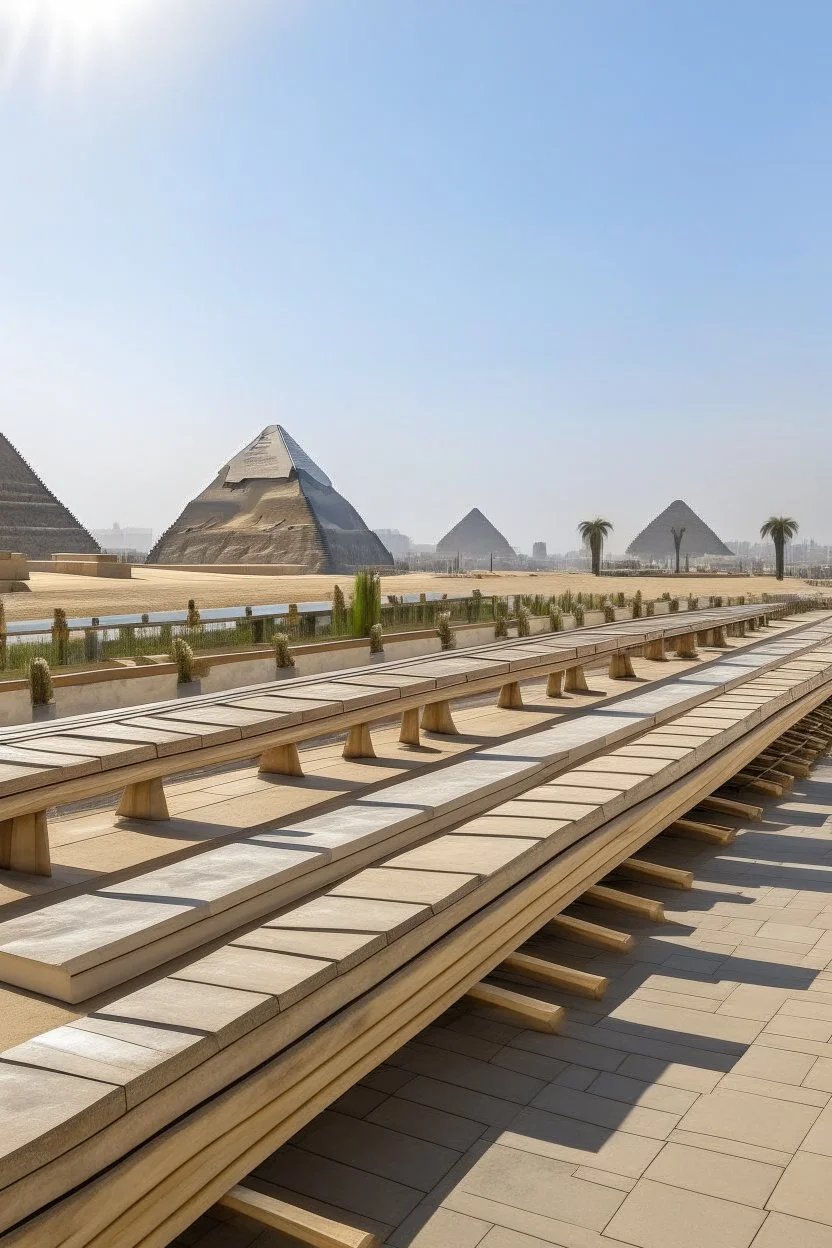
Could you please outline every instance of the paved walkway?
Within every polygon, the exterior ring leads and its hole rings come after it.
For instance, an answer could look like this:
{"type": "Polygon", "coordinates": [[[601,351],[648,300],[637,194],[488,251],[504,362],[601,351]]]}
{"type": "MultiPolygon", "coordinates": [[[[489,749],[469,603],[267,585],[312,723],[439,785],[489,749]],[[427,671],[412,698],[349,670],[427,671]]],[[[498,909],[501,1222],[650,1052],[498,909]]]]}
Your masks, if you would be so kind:
{"type": "MultiPolygon", "coordinates": [[[[388,1248],[616,1248],[832,1248],[832,958],[832,765],[827,764],[766,811],[766,822],[745,828],[732,847],[719,852],[660,837],[649,856],[696,869],[696,887],[689,893],[638,891],[663,898],[669,920],[664,926],[625,924],[641,938],[634,953],[621,957],[549,941],[541,950],[611,978],[604,1001],[588,1002],[538,988],[534,992],[567,1006],[567,1021],[557,1037],[523,1030],[460,1003],[273,1155],[250,1180],[287,1199],[377,1232],[388,1248]]],[[[295,1241],[214,1209],[175,1242],[200,1248],[287,1248],[295,1241]]]]}

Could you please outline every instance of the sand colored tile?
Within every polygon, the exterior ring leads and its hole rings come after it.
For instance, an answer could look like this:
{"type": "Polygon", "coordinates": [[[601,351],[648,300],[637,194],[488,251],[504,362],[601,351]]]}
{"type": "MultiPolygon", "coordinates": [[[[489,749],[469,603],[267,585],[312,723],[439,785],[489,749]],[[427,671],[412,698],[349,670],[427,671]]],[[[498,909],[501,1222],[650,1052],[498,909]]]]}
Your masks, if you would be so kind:
{"type": "Polygon", "coordinates": [[[796,1085],[803,1083],[815,1063],[815,1059],[809,1055],[788,1052],[772,1048],[753,1046],[747,1050],[734,1066],[731,1073],[736,1076],[742,1076],[796,1085]]]}
{"type": "Polygon", "coordinates": [[[475,874],[464,874],[433,871],[403,870],[390,867],[372,868],[359,872],[331,890],[331,895],[412,902],[432,906],[437,912],[457,900],[476,887],[480,877],[475,874]]]}
{"type": "Polygon", "coordinates": [[[458,1183],[459,1190],[488,1199],[498,1197],[501,1203],[529,1212],[600,1231],[624,1199],[624,1194],[612,1188],[604,1188],[573,1177],[572,1166],[548,1157],[527,1153],[495,1143],[458,1183]]]}
{"type": "Polygon", "coordinates": [[[549,1157],[574,1164],[596,1168],[638,1179],[663,1147],[661,1141],[620,1130],[612,1131],[608,1128],[530,1107],[519,1110],[509,1129],[501,1134],[498,1141],[508,1147],[549,1157]]]}
{"type": "Polygon", "coordinates": [[[588,1089],[593,1094],[634,1106],[639,1106],[669,1113],[678,1117],[686,1112],[696,1100],[697,1094],[692,1092],[659,1083],[655,1084],[636,1079],[620,1074],[600,1073],[588,1089]]]}
{"type": "Polygon", "coordinates": [[[343,931],[348,932],[385,933],[391,941],[422,921],[431,913],[429,908],[415,904],[372,899],[358,899],[324,895],[309,902],[299,905],[269,921],[266,926],[278,928],[343,931]]]}
{"type": "Polygon", "coordinates": [[[331,1111],[324,1114],[304,1131],[302,1144],[304,1151],[312,1155],[309,1160],[310,1168],[317,1164],[313,1158],[323,1157],[359,1168],[363,1171],[406,1184],[426,1192],[435,1186],[459,1159],[460,1151],[364,1120],[357,1120],[331,1111]]]}
{"type": "Polygon", "coordinates": [[[785,1102],[766,1097],[718,1089],[714,1092],[701,1098],[682,1119],[679,1125],[681,1130],[726,1138],[774,1149],[797,1149],[818,1117],[819,1109],[785,1102]]]}
{"type": "Polygon", "coordinates": [[[419,1207],[388,1239],[389,1248],[451,1248],[477,1248],[491,1228],[492,1223],[444,1208],[419,1207]]]}
{"type": "Polygon", "coordinates": [[[769,1201],[770,1209],[823,1224],[832,1228],[832,1185],[830,1181],[830,1162],[828,1157],[808,1151],[799,1151],[786,1168],[769,1201]]]}
{"type": "Polygon", "coordinates": [[[245,991],[187,980],[168,977],[148,985],[89,1015],[89,1019],[124,1020],[150,1026],[173,1027],[214,1037],[220,1047],[224,1047],[274,1016],[277,1011],[277,1001],[266,993],[245,991]]]}
{"type": "Polygon", "coordinates": [[[606,1228],[609,1236],[643,1248],[712,1248],[749,1248],[765,1217],[763,1212],[737,1203],[642,1179],[627,1197],[619,1210],[606,1228]]]}
{"type": "Polygon", "coordinates": [[[753,1248],[832,1248],[832,1228],[801,1218],[775,1212],[771,1212],[753,1244],[753,1248]]]}
{"type": "Polygon", "coordinates": [[[184,980],[272,995],[277,998],[280,1008],[287,1008],[336,975],[334,963],[247,947],[230,945],[224,946],[171,975],[174,980],[184,980]]]}
{"type": "Polygon", "coordinates": [[[655,1139],[665,1139],[678,1123],[679,1114],[646,1108],[640,1105],[612,1099],[595,1093],[576,1090],[557,1085],[544,1088],[533,1101],[534,1107],[576,1119],[580,1121],[655,1139]]]}
{"type": "Polygon", "coordinates": [[[275,1184],[292,1194],[288,1199],[307,1196],[325,1202],[338,1208],[394,1226],[402,1222],[422,1200],[423,1193],[409,1185],[396,1182],[351,1166],[311,1154],[290,1144],[280,1149],[255,1171],[256,1176],[275,1184]]]}
{"type": "Polygon", "coordinates": [[[484,1126],[467,1118],[393,1095],[388,1096],[365,1115],[369,1122],[462,1152],[468,1149],[483,1133],[484,1126]]]}
{"type": "Polygon", "coordinates": [[[766,1163],[722,1155],[708,1150],[668,1142],[644,1175],[649,1180],[756,1207],[763,1208],[783,1173],[782,1168],[766,1163]]]}
{"type": "Polygon", "coordinates": [[[368,957],[384,948],[385,940],[382,934],[372,935],[352,932],[300,930],[263,926],[234,939],[234,945],[292,954],[335,963],[339,975],[358,965],[368,957]]]}

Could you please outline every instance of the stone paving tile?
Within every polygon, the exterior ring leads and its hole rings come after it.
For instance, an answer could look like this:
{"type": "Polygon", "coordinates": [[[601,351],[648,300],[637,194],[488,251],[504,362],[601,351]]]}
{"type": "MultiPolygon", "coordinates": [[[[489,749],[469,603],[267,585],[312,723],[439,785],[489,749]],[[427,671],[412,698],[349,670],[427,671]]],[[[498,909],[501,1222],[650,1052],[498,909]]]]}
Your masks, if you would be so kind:
{"type": "Polygon", "coordinates": [[[753,1248],[832,1248],[832,1228],[800,1218],[771,1212],[758,1235],[753,1242],[753,1248]]]}
{"type": "Polygon", "coordinates": [[[749,1248],[765,1217],[763,1212],[735,1202],[643,1179],[637,1185],[608,1225],[610,1235],[642,1248],[732,1248],[749,1248]]]}
{"type": "Polygon", "coordinates": [[[645,1173],[645,1177],[650,1180],[757,1207],[763,1207],[783,1174],[782,1168],[766,1163],[727,1156],[685,1145],[668,1143],[645,1173]]]}

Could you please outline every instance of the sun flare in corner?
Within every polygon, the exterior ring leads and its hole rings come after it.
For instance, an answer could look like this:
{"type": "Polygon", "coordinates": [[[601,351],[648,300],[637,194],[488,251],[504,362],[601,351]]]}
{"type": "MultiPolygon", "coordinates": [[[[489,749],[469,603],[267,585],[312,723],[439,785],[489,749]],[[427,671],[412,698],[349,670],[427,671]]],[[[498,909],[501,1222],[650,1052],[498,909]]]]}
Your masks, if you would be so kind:
{"type": "Polygon", "coordinates": [[[123,50],[138,21],[158,7],[157,0],[0,0],[0,69],[10,74],[32,59],[50,72],[68,68],[78,69],[99,57],[123,50]]]}

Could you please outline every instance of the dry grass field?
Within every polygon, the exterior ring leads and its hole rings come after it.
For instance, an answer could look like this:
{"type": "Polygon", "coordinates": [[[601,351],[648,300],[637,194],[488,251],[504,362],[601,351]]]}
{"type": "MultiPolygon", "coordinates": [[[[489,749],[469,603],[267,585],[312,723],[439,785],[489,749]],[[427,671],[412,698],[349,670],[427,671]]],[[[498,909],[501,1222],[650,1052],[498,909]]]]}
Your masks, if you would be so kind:
{"type": "MultiPolygon", "coordinates": [[[[350,577],[308,576],[255,576],[176,571],[149,567],[134,568],[132,581],[113,580],[49,573],[31,573],[30,592],[5,595],[5,603],[8,619],[38,619],[50,616],[55,607],[62,607],[71,615],[100,615],[184,609],[190,597],[202,608],[330,600],[336,580],[348,596],[353,584],[350,577]]],[[[383,595],[437,591],[465,597],[477,586],[484,594],[538,593],[549,595],[566,591],[625,592],[630,596],[639,588],[646,597],[659,597],[666,589],[679,596],[720,594],[735,596],[749,593],[798,591],[811,592],[804,582],[789,579],[778,585],[773,577],[594,577],[585,573],[546,573],[501,572],[453,576],[426,573],[386,576],[381,583],[383,595]]]]}

